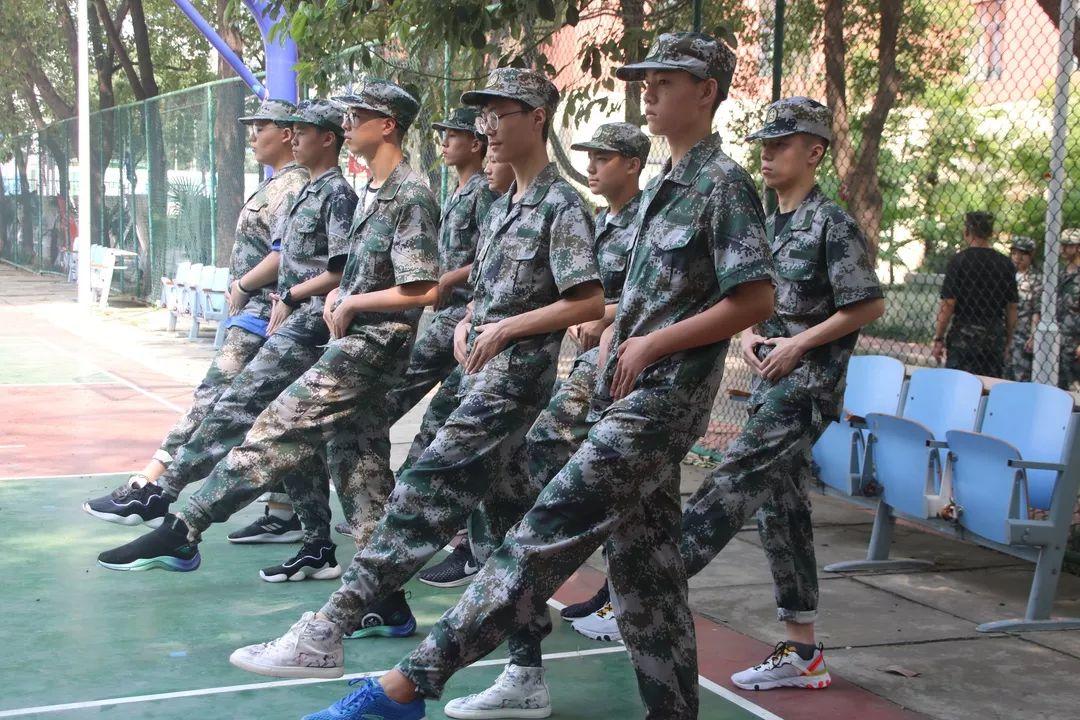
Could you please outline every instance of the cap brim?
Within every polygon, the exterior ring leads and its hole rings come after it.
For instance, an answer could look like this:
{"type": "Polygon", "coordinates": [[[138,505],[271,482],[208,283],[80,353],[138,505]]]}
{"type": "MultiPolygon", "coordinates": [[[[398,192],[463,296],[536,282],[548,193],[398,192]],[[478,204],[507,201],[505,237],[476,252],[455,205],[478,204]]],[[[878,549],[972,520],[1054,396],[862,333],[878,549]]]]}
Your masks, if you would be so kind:
{"type": "Polygon", "coordinates": [[[491,92],[486,90],[477,90],[473,91],[466,91],[461,95],[460,100],[463,104],[473,106],[482,106],[492,99],[508,99],[523,103],[533,108],[538,107],[519,97],[506,93],[491,92]]]}
{"type": "Polygon", "coordinates": [[[612,146],[590,141],[588,142],[575,143],[570,146],[570,150],[579,151],[589,151],[587,150],[613,152],[620,154],[624,154],[619,150],[612,146]]]}
{"type": "Polygon", "coordinates": [[[434,130],[458,130],[477,133],[475,126],[466,126],[462,124],[443,122],[435,122],[430,125],[434,130]]]}
{"type": "Polygon", "coordinates": [[[259,121],[288,122],[288,120],[261,115],[253,115],[249,116],[245,116],[238,118],[238,122],[245,124],[247,124],[259,121]]]}
{"type": "Polygon", "coordinates": [[[761,140],[777,138],[796,134],[796,131],[792,131],[787,129],[771,128],[767,126],[743,138],[747,142],[751,142],[761,140]]]}
{"type": "Polygon", "coordinates": [[[641,62],[629,64],[616,69],[615,74],[618,79],[625,81],[634,81],[644,79],[645,71],[650,70],[681,71],[686,72],[691,75],[703,79],[708,77],[699,75],[684,67],[671,64],[653,61],[643,61],[641,62]]]}
{"type": "Polygon", "coordinates": [[[296,115],[293,115],[281,120],[281,122],[296,123],[305,124],[331,131],[344,136],[344,129],[338,126],[328,125],[321,122],[315,122],[296,115]]]}

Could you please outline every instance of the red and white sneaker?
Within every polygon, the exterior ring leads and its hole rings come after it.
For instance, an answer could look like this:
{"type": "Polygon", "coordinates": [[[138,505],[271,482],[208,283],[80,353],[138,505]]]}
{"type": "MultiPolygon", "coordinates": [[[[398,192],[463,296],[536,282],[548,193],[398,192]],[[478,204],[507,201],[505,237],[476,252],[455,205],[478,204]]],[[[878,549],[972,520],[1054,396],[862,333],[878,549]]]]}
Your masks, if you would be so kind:
{"type": "Polygon", "coordinates": [[[823,647],[819,645],[810,660],[804,660],[790,643],[783,641],[777,644],[772,654],[760,664],[731,676],[731,680],[738,687],[745,690],[765,690],[788,687],[812,689],[826,689],[831,683],[831,678],[827,670],[823,654],[823,647]]]}

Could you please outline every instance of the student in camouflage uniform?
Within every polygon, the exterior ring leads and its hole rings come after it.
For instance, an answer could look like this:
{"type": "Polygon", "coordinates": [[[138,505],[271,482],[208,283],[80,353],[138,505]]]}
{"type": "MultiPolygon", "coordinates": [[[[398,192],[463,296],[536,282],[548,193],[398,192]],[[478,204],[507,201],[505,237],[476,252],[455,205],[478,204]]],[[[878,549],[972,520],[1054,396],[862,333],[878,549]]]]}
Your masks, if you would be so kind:
{"type": "MultiPolygon", "coordinates": [[[[207,373],[194,392],[191,406],[170,431],[148,465],[108,496],[88,501],[82,506],[91,515],[114,522],[137,524],[145,519],[137,513],[145,509],[143,501],[164,505],[164,499],[140,488],[159,479],[181,447],[188,442],[220,396],[264,344],[271,304],[270,297],[278,273],[280,252],[275,242],[275,226],[285,218],[299,191],[308,179],[308,171],[294,161],[292,147],[292,124],[288,119],[296,109],[293,103],[269,98],[252,114],[238,120],[249,127],[249,138],[256,162],[272,166],[274,173],[260,184],[240,210],[230,262],[231,287],[228,294],[229,310],[228,328],[223,345],[217,352],[207,373]]],[[[158,513],[153,522],[161,521],[158,513]]],[[[288,498],[274,497],[278,502],[288,498]]]]}
{"type": "MultiPolygon", "coordinates": [[[[325,99],[301,102],[291,119],[294,127],[293,147],[297,162],[308,168],[313,178],[302,188],[285,222],[280,225],[280,263],[277,291],[269,318],[266,342],[225,391],[189,441],[178,452],[156,487],[171,503],[185,486],[206,476],[241,441],[264,408],[317,360],[329,335],[323,316],[323,296],[340,282],[348,248],[348,229],[357,198],[336,164],[344,138],[340,108],[325,99]]],[[[182,570],[195,570],[200,562],[195,546],[177,553],[162,545],[164,524],[157,531],[99,556],[99,563],[112,569],[139,569],[153,567],[182,570]]],[[[206,516],[222,488],[207,483],[192,497],[182,515],[206,516]]],[[[298,474],[324,477],[328,473],[321,458],[295,470],[298,474]]],[[[263,490],[280,491],[280,484],[263,490]]]]}
{"type": "Polygon", "coordinates": [[[976,211],[965,214],[964,237],[969,246],[952,257],[947,267],[940,293],[941,299],[936,321],[932,355],[939,364],[944,358],[946,367],[989,377],[1002,377],[1016,324],[1018,296],[1015,269],[1009,258],[992,248],[994,217],[990,212],[976,211]]]}
{"type": "Polygon", "coordinates": [[[409,365],[402,383],[391,391],[388,402],[391,425],[409,410],[437,384],[444,380],[457,365],[453,355],[453,332],[465,314],[472,295],[466,283],[476,251],[480,224],[496,196],[489,190],[482,168],[487,143],[486,138],[475,129],[476,108],[461,107],[454,110],[447,119],[431,126],[442,134],[441,146],[445,163],[457,171],[459,179],[456,191],[448,197],[441,214],[439,230],[439,253],[440,267],[439,294],[432,320],[413,346],[409,365]]]}
{"type": "Polygon", "coordinates": [[[1061,251],[1065,266],[1060,275],[1057,292],[1057,319],[1061,340],[1059,364],[1059,378],[1058,387],[1072,391],[1074,383],[1080,379],[1080,228],[1063,229],[1061,236],[1061,251]]]}
{"type": "MultiPolygon", "coordinates": [[[[545,141],[560,96],[555,86],[539,72],[514,68],[492,70],[485,88],[462,95],[463,104],[484,106],[477,126],[487,134],[495,160],[512,164],[517,178],[508,193],[494,202],[487,218],[470,282],[474,289],[473,309],[455,332],[455,354],[463,368],[459,405],[413,465],[399,475],[384,519],[346,572],[342,588],[330,598],[318,617],[307,612],[293,631],[319,634],[336,649],[328,656],[311,656],[316,668],[291,666],[312,664],[289,654],[286,642],[240,649],[229,660],[254,672],[341,675],[341,638],[359,628],[370,605],[392,595],[444,545],[482,501],[489,527],[507,529],[527,511],[526,474],[511,467],[527,431],[550,396],[565,328],[603,316],[603,292],[593,253],[593,221],[584,201],[548,160],[545,141]]],[[[551,630],[547,617],[515,634],[510,643],[511,663],[541,674],[539,639],[551,630]]]]}
{"type": "MultiPolygon", "coordinates": [[[[639,229],[614,324],[603,335],[598,365],[601,369],[590,413],[592,427],[586,440],[488,561],[454,609],[445,614],[419,648],[397,668],[347,698],[351,719],[375,712],[388,719],[422,718],[425,697],[439,697],[448,678],[545,613],[546,600],[610,536],[610,563],[624,621],[624,637],[637,670],[648,719],[697,717],[696,651],[685,580],[677,546],[679,520],[678,463],[705,426],[720,381],[729,336],[768,317],[773,305],[761,206],[750,177],[719,149],[719,138],[710,132],[712,116],[728,90],[736,61],[732,50],[699,33],[663,34],[645,61],[618,70],[620,79],[645,79],[644,98],[651,131],[667,136],[673,155],[667,167],[642,193],[639,229]]],[[[306,615],[276,648],[275,664],[249,666],[257,672],[331,675],[343,672],[338,622],[350,622],[330,605],[328,619],[306,615]]],[[[240,650],[248,656],[270,658],[272,651],[240,650]]]]}
{"type": "Polygon", "coordinates": [[[1030,381],[1032,371],[1034,332],[1040,318],[1039,310],[1042,292],[1042,279],[1033,266],[1035,243],[1030,237],[1013,236],[1010,248],[1010,257],[1016,269],[1016,280],[1019,300],[1017,310],[1017,319],[1012,341],[1006,372],[1008,378],[1017,381],[1030,381]]]}

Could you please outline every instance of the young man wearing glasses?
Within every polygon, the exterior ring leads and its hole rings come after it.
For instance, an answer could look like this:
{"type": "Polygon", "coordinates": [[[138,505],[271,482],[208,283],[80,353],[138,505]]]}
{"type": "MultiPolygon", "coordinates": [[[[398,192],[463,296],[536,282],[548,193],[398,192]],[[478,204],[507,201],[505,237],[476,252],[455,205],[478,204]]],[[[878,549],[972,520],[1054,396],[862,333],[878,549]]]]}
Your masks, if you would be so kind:
{"type": "MultiPolygon", "coordinates": [[[[513,466],[526,432],[550,396],[556,373],[559,349],[566,327],[602,318],[604,301],[593,249],[592,218],[583,200],[549,162],[545,142],[559,97],[556,87],[539,72],[504,67],[490,73],[486,88],[463,94],[462,102],[484,107],[476,126],[487,135],[494,160],[512,164],[516,179],[508,192],[491,206],[471,276],[474,293],[471,313],[457,326],[454,354],[463,367],[460,404],[413,465],[400,474],[383,519],[344,575],[342,587],[318,613],[306,612],[282,639],[237,650],[229,660],[240,668],[271,676],[338,677],[343,673],[343,637],[360,628],[368,608],[394,593],[404,605],[399,589],[470,518],[473,537],[499,538],[523,515],[535,493],[527,487],[527,472],[513,466]],[[482,502],[484,511],[469,516],[482,502]]],[[[548,616],[535,614],[536,621],[520,629],[510,640],[510,664],[523,669],[533,683],[542,682],[540,639],[551,630],[548,616]]],[[[529,700],[520,690],[505,700],[511,704],[529,700]]]]}

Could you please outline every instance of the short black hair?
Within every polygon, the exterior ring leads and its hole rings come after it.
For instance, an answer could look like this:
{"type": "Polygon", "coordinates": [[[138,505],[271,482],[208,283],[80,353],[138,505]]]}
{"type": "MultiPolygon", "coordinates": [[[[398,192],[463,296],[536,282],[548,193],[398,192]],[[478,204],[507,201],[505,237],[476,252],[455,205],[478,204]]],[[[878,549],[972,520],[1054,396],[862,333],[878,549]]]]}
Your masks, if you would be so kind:
{"type": "MultiPolygon", "coordinates": [[[[719,81],[717,79],[717,93],[711,108],[711,114],[714,116],[721,103],[726,99],[726,95],[722,92],[719,81]]],[[[706,82],[707,80],[713,78],[700,78],[691,74],[691,77],[698,83],[706,82]]]]}
{"type": "Polygon", "coordinates": [[[551,112],[545,106],[533,106],[523,101],[518,100],[516,101],[523,110],[531,112],[539,107],[545,110],[545,120],[542,129],[542,139],[546,142],[548,139],[553,117],[552,119],[551,112]]]}
{"type": "Polygon", "coordinates": [[[334,132],[336,148],[336,152],[339,154],[344,144],[345,140],[344,134],[337,133],[336,131],[329,131],[334,132]]]}
{"type": "Polygon", "coordinates": [[[986,211],[970,211],[965,216],[965,231],[974,236],[980,239],[988,239],[993,235],[994,221],[994,215],[986,211]]]}

